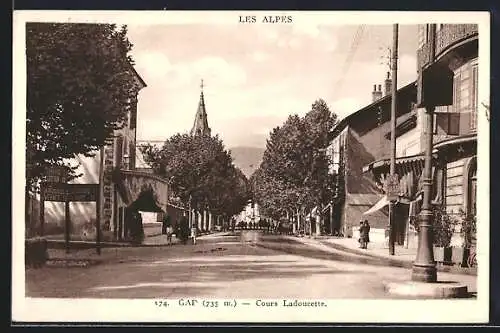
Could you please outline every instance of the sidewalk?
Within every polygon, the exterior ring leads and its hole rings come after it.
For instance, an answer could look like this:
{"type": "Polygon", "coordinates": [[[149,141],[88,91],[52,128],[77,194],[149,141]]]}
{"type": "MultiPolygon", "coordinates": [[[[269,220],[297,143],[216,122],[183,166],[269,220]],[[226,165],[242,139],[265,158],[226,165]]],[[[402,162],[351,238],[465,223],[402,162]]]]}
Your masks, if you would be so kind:
{"type": "Polygon", "coordinates": [[[395,248],[395,255],[390,255],[388,245],[381,243],[369,243],[367,249],[359,249],[359,242],[354,238],[325,238],[317,240],[324,244],[347,252],[382,258],[397,260],[402,262],[411,267],[417,253],[417,248],[405,248],[404,246],[396,245],[395,248]]]}
{"type": "MultiPolygon", "coordinates": [[[[339,251],[350,254],[382,260],[386,265],[411,269],[417,253],[417,248],[409,248],[407,249],[403,246],[396,246],[395,251],[395,255],[390,255],[388,248],[385,244],[377,243],[369,243],[368,249],[360,249],[358,241],[354,238],[322,237],[313,238],[309,237],[304,237],[286,236],[289,238],[307,245],[320,249],[328,248],[326,251],[332,252],[339,251]]],[[[477,275],[477,268],[465,268],[454,266],[437,265],[438,272],[446,272],[458,274],[473,275],[477,275]]]]}
{"type": "MultiPolygon", "coordinates": [[[[167,236],[162,234],[146,237],[143,243],[139,244],[108,242],[102,244],[101,255],[97,254],[95,247],[95,242],[77,241],[72,241],[72,247],[69,253],[66,253],[64,241],[56,240],[49,241],[53,246],[49,246],[48,251],[48,266],[81,267],[85,267],[105,262],[107,263],[139,260],[141,256],[137,251],[139,249],[145,249],[150,248],[151,250],[171,247],[180,243],[179,239],[172,237],[172,242],[170,246],[167,241],[167,236]]],[[[224,236],[231,233],[225,232],[217,232],[198,236],[198,239],[214,238],[224,236]]]]}
{"type": "MultiPolygon", "coordinates": [[[[146,234],[144,241],[140,244],[135,244],[123,241],[122,242],[116,241],[102,241],[100,244],[102,249],[103,248],[137,247],[169,246],[166,235],[159,233],[146,234]]],[[[96,241],[71,240],[70,242],[72,249],[95,249],[96,245],[96,241]]],[[[48,239],[49,248],[58,249],[64,249],[65,245],[65,239],[48,239]]],[[[228,232],[216,232],[210,233],[202,234],[196,238],[201,239],[212,237],[219,237],[231,234],[228,232]]],[[[172,245],[179,243],[179,239],[174,236],[172,238],[172,245]]]]}

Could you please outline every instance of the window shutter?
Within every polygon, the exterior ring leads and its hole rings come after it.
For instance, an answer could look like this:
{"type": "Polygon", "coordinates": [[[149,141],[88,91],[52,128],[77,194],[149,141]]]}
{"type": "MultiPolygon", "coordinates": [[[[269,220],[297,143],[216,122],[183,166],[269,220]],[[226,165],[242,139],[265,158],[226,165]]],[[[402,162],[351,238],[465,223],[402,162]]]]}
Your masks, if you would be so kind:
{"type": "Polygon", "coordinates": [[[451,135],[458,135],[460,131],[460,113],[458,112],[454,112],[449,114],[449,123],[448,134],[451,135]]]}

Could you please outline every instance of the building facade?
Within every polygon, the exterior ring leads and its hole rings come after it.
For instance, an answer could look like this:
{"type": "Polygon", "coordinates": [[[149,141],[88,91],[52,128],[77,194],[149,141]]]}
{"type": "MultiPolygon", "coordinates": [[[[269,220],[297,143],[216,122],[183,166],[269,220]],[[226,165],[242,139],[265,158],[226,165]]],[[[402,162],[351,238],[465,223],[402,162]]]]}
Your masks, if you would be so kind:
{"type": "MultiPolygon", "coordinates": [[[[476,216],[476,181],[477,159],[477,119],[479,103],[478,94],[478,26],[474,24],[428,24],[419,26],[419,47],[417,51],[418,73],[418,103],[420,107],[430,109],[435,108],[435,118],[438,125],[433,127],[442,127],[440,132],[436,133],[434,141],[434,150],[437,155],[439,167],[443,170],[444,179],[439,190],[442,194],[443,202],[449,214],[457,215],[461,211],[470,216],[476,216]]],[[[451,244],[457,246],[462,245],[464,236],[461,232],[458,224],[451,244]]]]}
{"type": "MultiPolygon", "coordinates": [[[[437,24],[419,26],[419,48],[417,52],[418,72],[416,109],[409,114],[409,118],[398,124],[396,132],[396,148],[399,165],[396,170],[400,180],[400,195],[409,205],[399,205],[403,215],[407,207],[408,215],[413,218],[418,212],[419,195],[421,191],[424,143],[426,132],[426,111],[432,111],[433,159],[433,206],[443,205],[448,213],[457,217],[461,216],[461,212],[475,217],[476,195],[476,177],[478,88],[477,25],[455,25],[437,24]]],[[[366,166],[364,171],[371,172],[374,178],[381,182],[388,173],[388,159],[380,159],[366,166]]],[[[460,231],[461,225],[457,223],[451,246],[461,246],[464,238],[460,231]]],[[[402,243],[402,237],[397,237],[397,242],[402,243]]]]}
{"type": "MultiPolygon", "coordinates": [[[[355,237],[360,220],[367,219],[371,226],[371,240],[376,241],[385,239],[385,230],[388,224],[388,211],[383,209],[376,210],[368,216],[364,214],[380,201],[384,196],[383,184],[372,174],[366,172],[366,166],[376,161],[390,159],[390,122],[391,106],[390,85],[386,90],[385,96],[381,91],[381,86],[374,85],[373,103],[355,112],[338,123],[331,133],[331,142],[327,150],[330,157],[330,172],[336,180],[336,189],[330,212],[330,233],[338,233],[347,237],[355,237]]],[[[416,86],[414,82],[401,88],[397,92],[397,123],[400,131],[407,126],[413,126],[415,117],[416,86]]]]}
{"type": "Polygon", "coordinates": [[[243,222],[248,224],[252,223],[254,224],[259,222],[261,217],[260,218],[260,213],[258,204],[253,202],[249,202],[245,207],[240,214],[236,216],[236,223],[243,222]]]}
{"type": "MultiPolygon", "coordinates": [[[[122,128],[115,130],[105,145],[91,157],[78,156],[66,162],[78,166],[76,173],[82,175],[69,182],[75,184],[99,184],[100,191],[99,205],[95,202],[72,202],[69,206],[70,228],[71,240],[93,240],[96,236],[96,226],[100,225],[102,233],[102,240],[109,241],[126,239],[128,226],[127,221],[132,211],[160,212],[168,210],[168,184],[166,180],[153,174],[136,170],[136,134],[138,93],[147,85],[130,64],[128,75],[135,84],[135,94],[131,101],[132,106],[128,112],[127,120],[122,128]],[[97,211],[100,207],[100,220],[97,224],[97,211]]],[[[30,199],[28,204],[31,210],[29,225],[35,225],[36,229],[42,230],[43,236],[59,235],[65,231],[65,203],[58,202],[44,201],[44,205],[40,207],[40,197],[30,199]]]]}

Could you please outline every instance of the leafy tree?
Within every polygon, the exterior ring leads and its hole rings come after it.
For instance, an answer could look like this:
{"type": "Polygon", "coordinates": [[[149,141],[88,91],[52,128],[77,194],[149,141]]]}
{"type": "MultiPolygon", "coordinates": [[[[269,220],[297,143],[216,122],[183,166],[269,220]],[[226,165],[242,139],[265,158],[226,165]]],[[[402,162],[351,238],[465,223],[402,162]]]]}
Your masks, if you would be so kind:
{"type": "MultiPolygon", "coordinates": [[[[128,53],[133,45],[128,41],[126,25],[119,29],[112,24],[27,23],[26,28],[27,85],[27,176],[28,184],[32,189],[43,176],[47,167],[54,165],[64,165],[63,160],[79,154],[90,156],[110,138],[114,130],[122,127],[137,95],[137,88],[131,58],[128,53]]],[[[66,165],[68,173],[73,177],[75,169],[66,165]]]]}
{"type": "Polygon", "coordinates": [[[212,193],[208,198],[209,207],[215,212],[229,217],[241,212],[251,198],[251,192],[249,182],[244,174],[239,168],[234,167],[230,169],[230,176],[222,180],[217,184],[212,193]]]}
{"type": "Polygon", "coordinates": [[[194,209],[210,208],[213,212],[230,216],[239,212],[245,205],[249,197],[249,192],[246,178],[242,172],[234,166],[230,153],[224,147],[223,143],[218,136],[211,137],[207,136],[193,136],[186,134],[176,134],[168,139],[161,148],[150,145],[145,145],[140,148],[144,156],[145,161],[153,168],[154,172],[165,177],[170,180],[172,190],[186,203],[190,200],[194,209]]]}
{"type": "Polygon", "coordinates": [[[306,185],[309,189],[311,195],[316,204],[320,204],[328,200],[333,195],[334,183],[334,179],[328,173],[329,160],[326,154],[326,149],[329,144],[329,133],[337,121],[337,116],[330,111],[325,101],[319,98],[312,106],[312,109],[306,114],[304,118],[306,129],[306,142],[307,150],[311,153],[307,155],[308,159],[306,163],[308,166],[306,180],[306,185]]]}
{"type": "Polygon", "coordinates": [[[334,186],[333,179],[328,173],[328,159],[326,155],[326,149],[329,143],[329,132],[337,121],[336,115],[331,113],[325,101],[319,99],[313,104],[311,110],[302,118],[296,115],[290,115],[283,125],[273,129],[267,142],[261,165],[251,177],[252,188],[263,213],[276,219],[290,212],[302,211],[304,208],[308,209],[328,201],[332,194],[334,186]]]}

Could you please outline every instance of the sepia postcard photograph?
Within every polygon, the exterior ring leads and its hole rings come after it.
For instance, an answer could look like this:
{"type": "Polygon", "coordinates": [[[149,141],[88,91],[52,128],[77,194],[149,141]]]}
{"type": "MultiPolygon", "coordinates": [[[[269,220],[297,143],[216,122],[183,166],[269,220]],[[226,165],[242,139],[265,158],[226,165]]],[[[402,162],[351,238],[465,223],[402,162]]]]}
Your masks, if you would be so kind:
{"type": "Polygon", "coordinates": [[[426,323],[487,323],[489,312],[489,239],[490,21],[488,12],[198,11],[13,11],[13,121],[12,320],[18,322],[179,322],[426,323]]]}

